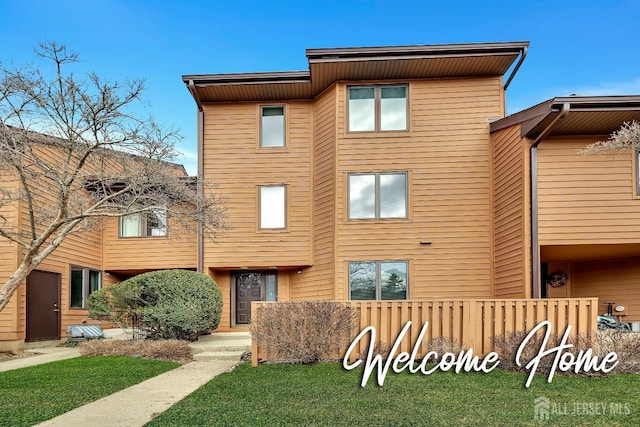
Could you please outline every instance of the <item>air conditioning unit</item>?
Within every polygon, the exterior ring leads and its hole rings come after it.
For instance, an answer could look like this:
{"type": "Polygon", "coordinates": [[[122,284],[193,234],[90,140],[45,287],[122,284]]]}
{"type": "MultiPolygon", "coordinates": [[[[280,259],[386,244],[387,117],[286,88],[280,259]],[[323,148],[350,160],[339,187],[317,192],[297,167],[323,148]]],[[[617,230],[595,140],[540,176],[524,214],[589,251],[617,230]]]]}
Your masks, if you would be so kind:
{"type": "Polygon", "coordinates": [[[631,329],[632,332],[640,332],[640,322],[629,322],[631,329]]]}

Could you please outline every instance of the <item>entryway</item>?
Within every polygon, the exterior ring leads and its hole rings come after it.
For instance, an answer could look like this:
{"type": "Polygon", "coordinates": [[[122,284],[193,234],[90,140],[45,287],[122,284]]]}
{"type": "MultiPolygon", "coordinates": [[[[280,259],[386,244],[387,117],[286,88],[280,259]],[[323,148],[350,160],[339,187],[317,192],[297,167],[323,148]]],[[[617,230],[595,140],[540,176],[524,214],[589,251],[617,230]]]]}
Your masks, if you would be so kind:
{"type": "Polygon", "coordinates": [[[235,302],[234,306],[235,312],[235,325],[248,325],[250,322],[252,301],[276,301],[277,297],[277,271],[265,270],[267,271],[239,271],[231,273],[231,282],[233,286],[233,294],[235,298],[235,302]]]}
{"type": "Polygon", "coordinates": [[[60,286],[61,282],[59,273],[47,272],[38,270],[34,270],[29,275],[27,279],[26,306],[26,341],[60,340],[60,286]]]}

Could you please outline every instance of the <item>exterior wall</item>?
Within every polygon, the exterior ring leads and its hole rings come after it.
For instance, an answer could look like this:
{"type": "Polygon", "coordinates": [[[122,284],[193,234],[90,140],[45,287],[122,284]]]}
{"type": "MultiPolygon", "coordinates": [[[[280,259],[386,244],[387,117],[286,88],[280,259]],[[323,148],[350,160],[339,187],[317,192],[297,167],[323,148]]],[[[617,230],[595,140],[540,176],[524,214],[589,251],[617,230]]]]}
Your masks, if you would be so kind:
{"type": "Polygon", "coordinates": [[[190,234],[186,234],[175,227],[170,218],[167,228],[167,237],[118,238],[118,218],[109,218],[104,221],[102,238],[103,244],[103,269],[107,271],[120,271],[166,269],[170,268],[193,269],[197,267],[197,231],[195,224],[190,234]]]}
{"type": "MultiPolygon", "coordinates": [[[[24,304],[23,290],[19,289],[13,296],[7,306],[0,313],[0,341],[21,339],[18,324],[20,309],[24,304]]],[[[0,237],[0,284],[3,284],[13,273],[18,265],[18,249],[16,245],[11,243],[6,239],[0,237]]],[[[17,202],[0,207],[0,217],[3,227],[13,224],[14,226],[18,224],[18,217],[19,207],[17,202]]],[[[0,170],[0,179],[3,189],[17,188],[17,183],[6,176],[0,170]]]]}
{"type": "Polygon", "coordinates": [[[515,125],[492,134],[493,152],[493,207],[494,257],[493,261],[495,298],[527,298],[531,278],[529,256],[530,239],[529,194],[529,163],[528,146],[520,135],[520,125],[515,125]]]}
{"type": "Polygon", "coordinates": [[[538,148],[539,216],[539,236],[541,245],[639,243],[640,239],[640,201],[635,197],[634,180],[634,160],[631,152],[622,152],[614,154],[582,155],[577,152],[589,143],[605,138],[565,137],[545,140],[538,148]]]}
{"type": "Polygon", "coordinates": [[[598,297],[600,303],[598,313],[605,313],[607,308],[604,302],[610,301],[625,307],[623,322],[640,321],[640,257],[631,257],[608,260],[603,260],[575,263],[572,268],[571,283],[571,291],[572,297],[598,297]]]}
{"type": "Polygon", "coordinates": [[[336,217],[336,300],[348,299],[348,261],[409,260],[409,295],[410,299],[433,298],[486,298],[492,296],[492,219],[491,204],[492,194],[489,119],[501,116],[503,95],[500,77],[482,78],[414,80],[409,85],[410,124],[408,132],[378,133],[348,133],[346,127],[346,83],[338,84],[336,217]],[[347,174],[355,172],[382,172],[387,171],[408,171],[409,204],[408,219],[390,220],[347,220],[347,174]],[[429,241],[432,245],[421,245],[420,241],[429,241]]]}
{"type": "Polygon", "coordinates": [[[314,116],[313,175],[313,229],[312,234],[313,266],[303,270],[302,274],[291,274],[291,299],[306,300],[334,299],[335,275],[335,217],[334,213],[335,201],[336,123],[336,87],[332,86],[315,100],[313,111],[314,116]]]}
{"type": "Polygon", "coordinates": [[[204,105],[204,178],[216,185],[215,192],[222,197],[227,197],[228,230],[216,242],[206,241],[204,245],[204,265],[213,268],[270,267],[302,266],[311,264],[311,196],[312,104],[308,102],[290,102],[275,101],[262,103],[243,103],[204,105]],[[287,230],[258,230],[258,185],[287,184],[287,230]],[[286,148],[259,149],[259,123],[260,105],[286,105],[286,148]]]}

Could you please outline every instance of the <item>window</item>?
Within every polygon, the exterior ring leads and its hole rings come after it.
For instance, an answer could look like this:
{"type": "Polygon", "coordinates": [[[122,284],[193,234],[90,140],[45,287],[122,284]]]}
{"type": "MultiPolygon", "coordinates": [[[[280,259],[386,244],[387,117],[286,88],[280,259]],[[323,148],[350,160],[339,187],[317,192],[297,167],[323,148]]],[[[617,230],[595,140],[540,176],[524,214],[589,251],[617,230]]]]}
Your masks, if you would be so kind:
{"type": "Polygon", "coordinates": [[[285,106],[261,106],[261,112],[260,135],[260,148],[285,147],[285,106]]]}
{"type": "Polygon", "coordinates": [[[124,216],[120,218],[119,237],[159,237],[167,235],[167,213],[166,209],[155,209],[148,211],[124,216]]]}
{"type": "Polygon", "coordinates": [[[405,261],[374,261],[370,262],[349,262],[349,278],[350,300],[398,300],[407,299],[408,282],[407,267],[408,263],[405,261]]]}
{"type": "Polygon", "coordinates": [[[354,86],[348,87],[349,131],[354,132],[395,131],[404,131],[408,130],[407,103],[407,85],[394,85],[392,86],[354,86]]]}
{"type": "Polygon", "coordinates": [[[275,185],[271,186],[259,186],[259,229],[282,229],[286,227],[286,189],[284,185],[275,185]]]}
{"type": "Polygon", "coordinates": [[[87,268],[72,266],[70,272],[70,308],[86,308],[86,301],[90,294],[100,289],[101,287],[101,272],[99,271],[87,268]]]}
{"type": "Polygon", "coordinates": [[[398,218],[407,218],[407,173],[375,173],[373,174],[350,174],[348,178],[348,213],[348,219],[375,219],[398,218]]]}

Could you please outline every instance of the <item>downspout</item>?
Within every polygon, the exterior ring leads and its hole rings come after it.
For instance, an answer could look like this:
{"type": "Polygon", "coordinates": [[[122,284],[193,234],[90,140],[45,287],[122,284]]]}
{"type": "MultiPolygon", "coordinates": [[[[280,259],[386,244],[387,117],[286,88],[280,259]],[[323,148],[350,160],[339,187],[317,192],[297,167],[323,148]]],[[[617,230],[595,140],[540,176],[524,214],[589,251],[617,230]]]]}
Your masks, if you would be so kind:
{"type": "MultiPolygon", "coordinates": [[[[202,104],[196,90],[195,85],[193,80],[188,80],[188,87],[195,101],[197,106],[197,192],[200,199],[204,194],[204,184],[203,180],[204,164],[203,148],[204,130],[203,124],[204,120],[204,113],[202,104]]],[[[203,261],[204,237],[202,213],[199,212],[197,238],[197,272],[203,272],[204,268],[203,261]]]]}
{"type": "Polygon", "coordinates": [[[518,70],[526,57],[528,48],[527,47],[523,47],[521,51],[521,55],[519,60],[509,77],[504,85],[503,90],[507,90],[507,89],[518,70]]]}
{"type": "Polygon", "coordinates": [[[541,298],[540,253],[540,249],[538,231],[538,167],[537,148],[544,138],[548,136],[558,121],[566,117],[570,110],[570,103],[564,103],[559,114],[538,136],[532,143],[530,149],[530,155],[531,165],[530,169],[531,203],[531,222],[532,256],[532,276],[533,281],[532,285],[533,291],[532,298],[541,298]]]}

